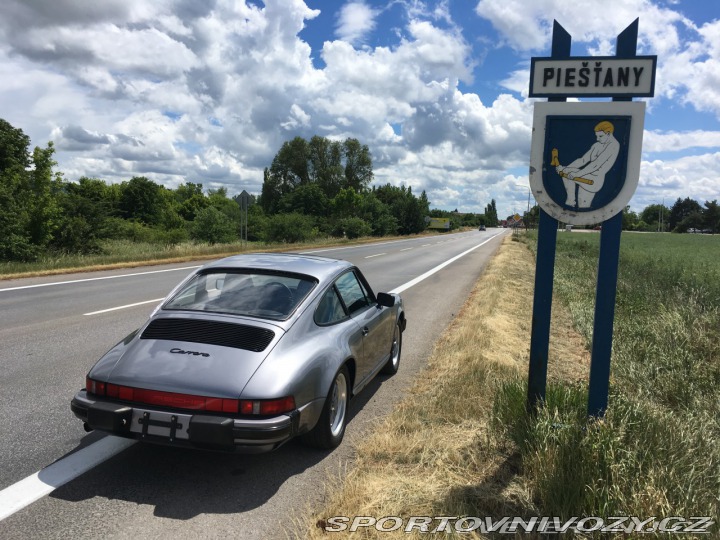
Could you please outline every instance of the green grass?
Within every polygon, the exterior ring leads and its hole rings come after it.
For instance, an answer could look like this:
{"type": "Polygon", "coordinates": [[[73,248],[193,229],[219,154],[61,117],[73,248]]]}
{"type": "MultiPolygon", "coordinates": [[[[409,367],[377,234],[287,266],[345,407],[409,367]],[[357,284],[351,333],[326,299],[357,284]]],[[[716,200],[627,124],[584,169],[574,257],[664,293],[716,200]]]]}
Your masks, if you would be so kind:
{"type": "MultiPolygon", "coordinates": [[[[521,451],[524,471],[543,515],[584,516],[636,515],[641,516],[720,516],[720,237],[701,235],[645,234],[622,233],[608,411],[602,422],[586,421],[587,387],[555,380],[548,385],[546,405],[536,419],[525,416],[524,405],[526,383],[521,379],[504,385],[495,402],[496,430],[506,430],[521,451]]],[[[575,326],[591,344],[599,246],[599,234],[558,234],[554,290],[558,298],[569,307],[575,326]]],[[[533,236],[526,239],[535,250],[533,236]]]]}
{"type": "Polygon", "coordinates": [[[57,253],[48,253],[33,262],[0,262],[0,279],[25,275],[33,275],[55,273],[65,271],[91,269],[98,270],[102,267],[127,266],[138,264],[156,264],[192,260],[216,258],[244,252],[297,250],[309,247],[324,246],[378,241],[378,238],[364,238],[353,240],[338,238],[319,238],[307,243],[290,244],[253,242],[246,243],[210,244],[190,242],[166,246],[153,243],[118,240],[106,241],[101,245],[102,253],[84,255],[57,253]]]}

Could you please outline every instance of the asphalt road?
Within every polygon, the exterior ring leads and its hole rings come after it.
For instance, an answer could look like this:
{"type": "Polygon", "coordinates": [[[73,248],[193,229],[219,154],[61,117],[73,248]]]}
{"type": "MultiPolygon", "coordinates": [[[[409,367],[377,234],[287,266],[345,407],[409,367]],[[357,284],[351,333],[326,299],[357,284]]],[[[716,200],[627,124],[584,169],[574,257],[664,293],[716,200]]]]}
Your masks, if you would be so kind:
{"type": "Polygon", "coordinates": [[[348,427],[343,444],[332,452],[319,452],[292,441],[273,453],[253,456],[191,451],[133,443],[95,433],[87,434],[69,409],[70,398],[83,386],[86,372],[103,353],[142,323],[160,300],[200,262],[0,282],[0,517],[20,486],[45,486],[36,501],[18,509],[0,521],[0,539],[59,538],[285,538],[295,516],[322,501],[322,485],[328,477],[338,477],[352,458],[353,443],[394,407],[425,364],[434,343],[462,305],[472,287],[502,240],[503,228],[305,252],[348,260],[359,266],[376,292],[401,289],[408,319],[399,374],[393,377],[380,376],[351,402],[348,427]],[[100,445],[127,447],[67,483],[57,482],[49,472],[56,467],[71,468],[100,445]],[[460,255],[455,261],[417,282],[417,278],[460,255]]]}

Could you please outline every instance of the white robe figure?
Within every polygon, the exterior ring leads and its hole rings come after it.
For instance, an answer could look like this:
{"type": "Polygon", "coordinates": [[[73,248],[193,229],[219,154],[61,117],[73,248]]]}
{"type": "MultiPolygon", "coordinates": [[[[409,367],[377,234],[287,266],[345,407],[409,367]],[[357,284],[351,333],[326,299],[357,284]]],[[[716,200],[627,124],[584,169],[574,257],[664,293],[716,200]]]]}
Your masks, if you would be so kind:
{"type": "Polygon", "coordinates": [[[556,170],[563,178],[567,195],[566,205],[582,208],[589,208],[596,193],[603,187],[605,176],[613,166],[620,152],[620,145],[613,135],[614,127],[609,121],[602,121],[595,128],[595,135],[597,140],[586,153],[566,166],[557,165],[556,170]]]}

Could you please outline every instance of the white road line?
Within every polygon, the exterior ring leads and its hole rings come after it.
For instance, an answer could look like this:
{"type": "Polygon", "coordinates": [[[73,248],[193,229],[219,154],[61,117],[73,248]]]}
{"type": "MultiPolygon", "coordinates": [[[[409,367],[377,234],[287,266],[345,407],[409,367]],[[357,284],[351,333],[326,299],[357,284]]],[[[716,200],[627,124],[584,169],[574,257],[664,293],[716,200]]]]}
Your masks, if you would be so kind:
{"type": "Polygon", "coordinates": [[[96,315],[118,310],[137,306],[150,303],[162,301],[165,298],[160,298],[151,300],[115,307],[97,311],[93,312],[85,313],[82,315],[89,316],[96,315]]]}
{"type": "Polygon", "coordinates": [[[111,279],[160,273],[195,269],[200,267],[199,264],[198,266],[184,267],[172,269],[159,270],[126,274],[119,275],[98,277],[73,280],[32,285],[13,287],[0,289],[0,292],[10,291],[34,288],[53,286],[71,284],[85,282],[111,279]]]}
{"type": "Polygon", "coordinates": [[[431,244],[424,244],[420,247],[427,247],[433,245],[431,244]]]}
{"type": "Polygon", "coordinates": [[[445,267],[484,245],[497,236],[503,232],[501,232],[491,237],[479,244],[452,258],[408,282],[389,292],[392,293],[400,293],[421,282],[445,267]]]}
{"type": "Polygon", "coordinates": [[[410,247],[412,248],[407,248],[399,250],[402,251],[400,252],[411,250],[415,248],[410,247]]]}
{"type": "MultiPolygon", "coordinates": [[[[318,250],[308,251],[299,252],[299,254],[311,254],[322,253],[331,251],[353,249],[361,247],[372,247],[377,246],[417,240],[421,240],[420,238],[408,238],[410,239],[405,239],[383,242],[374,243],[368,244],[359,244],[348,246],[322,249],[318,250]]],[[[432,236],[430,237],[422,237],[422,240],[438,238],[438,236],[432,236]]],[[[467,233],[454,233],[457,234],[461,234],[465,235],[467,233]]]]}
{"type": "Polygon", "coordinates": [[[34,474],[0,491],[0,521],[1,521],[44,496],[49,494],[57,488],[74,479],[134,444],[137,441],[111,436],[107,436],[97,442],[82,449],[54,463],[34,474]]]}
{"type": "MultiPolygon", "coordinates": [[[[39,471],[0,491],[0,522],[6,518],[52,492],[59,487],[74,479],[122,451],[133,445],[136,441],[108,435],[96,442],[80,450],[61,459],[39,471]]],[[[424,280],[450,264],[486,244],[501,233],[502,231],[477,245],[454,257],[391,291],[393,293],[401,293],[424,280]]]]}
{"type": "Polygon", "coordinates": [[[386,253],[379,253],[381,254],[377,254],[364,257],[366,259],[377,257],[384,255],[386,255],[386,253]]]}

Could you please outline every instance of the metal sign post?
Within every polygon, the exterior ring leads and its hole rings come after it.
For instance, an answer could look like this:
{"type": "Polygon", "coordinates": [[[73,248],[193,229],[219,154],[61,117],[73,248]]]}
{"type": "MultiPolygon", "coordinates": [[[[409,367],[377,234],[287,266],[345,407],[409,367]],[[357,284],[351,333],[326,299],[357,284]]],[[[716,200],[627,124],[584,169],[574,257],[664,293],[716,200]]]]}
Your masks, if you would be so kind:
{"type": "Polygon", "coordinates": [[[558,221],[574,225],[602,224],[588,403],[588,416],[603,417],[607,406],[620,239],[622,224],[622,212],[632,196],[638,184],[644,120],[644,102],[629,103],[634,95],[651,96],[654,91],[656,56],[635,57],[638,24],[637,20],[618,36],[616,57],[569,58],[570,36],[558,23],[554,23],[552,57],[532,60],[530,97],[548,96],[550,102],[535,104],[530,170],[531,189],[541,209],[534,297],[527,404],[528,410],[534,411],[545,399],[551,309],[557,228],[558,221]],[[570,96],[613,97],[613,103],[562,103],[570,96]]]}
{"type": "MultiPolygon", "coordinates": [[[[558,221],[552,217],[541,207],[539,211],[538,240],[532,322],[528,384],[527,408],[532,413],[545,399],[548,357],[553,284],[558,221]]],[[[558,22],[554,21],[551,53],[553,58],[558,59],[570,58],[571,49],[571,36],[558,22]]],[[[566,97],[550,97],[548,101],[565,102],[566,97]]]]}
{"type": "Polygon", "coordinates": [[[238,196],[238,200],[241,212],[240,217],[240,235],[241,245],[245,248],[247,247],[248,237],[248,216],[251,197],[249,193],[245,190],[238,196]]]}

